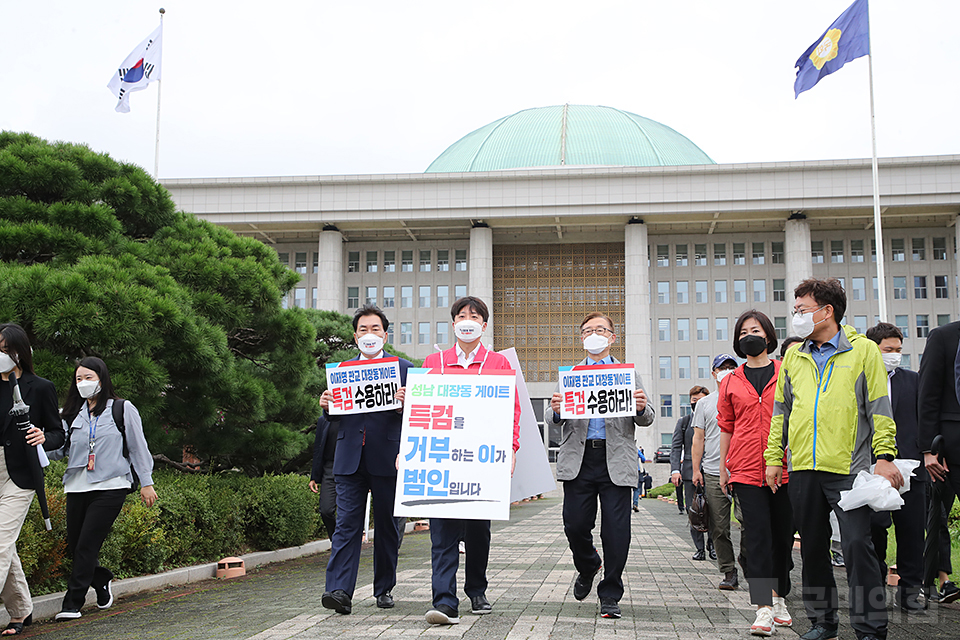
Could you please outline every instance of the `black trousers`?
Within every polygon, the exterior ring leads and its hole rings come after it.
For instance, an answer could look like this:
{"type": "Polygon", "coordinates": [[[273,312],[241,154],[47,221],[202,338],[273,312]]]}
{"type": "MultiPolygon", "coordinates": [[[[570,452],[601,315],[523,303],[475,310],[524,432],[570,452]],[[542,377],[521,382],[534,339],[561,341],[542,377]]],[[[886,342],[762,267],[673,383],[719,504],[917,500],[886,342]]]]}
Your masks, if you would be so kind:
{"type": "Polygon", "coordinates": [[[684,487],[682,482],[681,486],[677,487],[675,491],[676,498],[678,510],[681,513],[685,513],[684,487]]]}
{"type": "Polygon", "coordinates": [[[583,574],[592,574],[601,564],[601,558],[594,545],[592,532],[596,524],[598,497],[601,511],[601,540],[603,551],[604,576],[597,586],[597,593],[600,599],[611,598],[619,602],[624,592],[622,576],[628,555],[631,535],[630,519],[632,487],[615,485],[611,480],[607,468],[605,448],[586,447],[578,477],[564,483],[563,519],[565,532],[577,571],[583,574]]]}
{"type": "Polygon", "coordinates": [[[749,583],[750,597],[753,604],[763,606],[772,606],[772,590],[782,597],[788,595],[791,589],[790,572],[793,568],[792,553],[794,531],[792,506],[786,486],[774,494],[769,488],[733,482],[734,493],[742,511],[741,554],[745,575],[749,583]]]}
{"type": "Polygon", "coordinates": [[[469,598],[485,595],[488,583],[486,576],[491,536],[491,522],[487,520],[474,520],[430,518],[430,525],[433,606],[445,605],[457,610],[459,605],[456,580],[459,563],[459,542],[463,539],[465,550],[465,571],[464,590],[469,598]]]}
{"type": "Polygon", "coordinates": [[[899,577],[898,590],[901,598],[918,594],[923,580],[923,554],[926,496],[926,482],[919,482],[914,479],[911,483],[911,490],[901,495],[905,503],[898,511],[871,512],[871,533],[881,573],[885,578],[888,569],[886,564],[888,529],[894,523],[897,543],[897,572],[899,577]]]}
{"type": "Polygon", "coordinates": [[[851,489],[855,476],[816,471],[794,471],[789,476],[789,493],[801,539],[803,599],[808,619],[814,624],[839,625],[839,599],[830,559],[831,528],[828,514],[832,510],[837,516],[841,532],[841,542],[849,588],[850,621],[858,636],[873,635],[882,640],[887,636],[887,620],[885,582],[881,576],[870,533],[870,508],[865,506],[847,512],[838,507],[840,492],[851,489]]]}
{"type": "Polygon", "coordinates": [[[337,498],[336,489],[336,480],[333,471],[334,463],[332,459],[324,463],[322,479],[321,478],[319,493],[319,509],[321,518],[329,538],[332,542],[336,527],[336,502],[337,498]]]}
{"type": "Polygon", "coordinates": [[[106,568],[99,566],[98,559],[101,548],[123,506],[127,493],[126,489],[68,493],[66,500],[66,513],[68,553],[73,558],[73,567],[62,606],[63,610],[79,610],[83,607],[88,589],[92,586],[101,587],[113,578],[113,574],[106,568]]]}
{"type": "Polygon", "coordinates": [[[950,534],[947,525],[947,515],[952,507],[955,496],[954,486],[948,482],[935,482],[931,479],[927,484],[926,538],[924,542],[923,557],[924,566],[923,585],[927,587],[932,587],[938,578],[938,574],[941,570],[949,575],[952,571],[950,534]]]}

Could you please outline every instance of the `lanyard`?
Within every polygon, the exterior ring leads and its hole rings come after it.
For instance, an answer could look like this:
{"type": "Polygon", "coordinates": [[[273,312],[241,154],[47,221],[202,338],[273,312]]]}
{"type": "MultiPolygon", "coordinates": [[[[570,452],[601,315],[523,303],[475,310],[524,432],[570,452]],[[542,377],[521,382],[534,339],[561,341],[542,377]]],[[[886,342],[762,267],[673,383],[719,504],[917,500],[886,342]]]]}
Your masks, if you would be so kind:
{"type": "Polygon", "coordinates": [[[98,421],[100,416],[90,416],[89,443],[89,448],[91,452],[93,451],[95,442],[95,438],[98,421]]]}

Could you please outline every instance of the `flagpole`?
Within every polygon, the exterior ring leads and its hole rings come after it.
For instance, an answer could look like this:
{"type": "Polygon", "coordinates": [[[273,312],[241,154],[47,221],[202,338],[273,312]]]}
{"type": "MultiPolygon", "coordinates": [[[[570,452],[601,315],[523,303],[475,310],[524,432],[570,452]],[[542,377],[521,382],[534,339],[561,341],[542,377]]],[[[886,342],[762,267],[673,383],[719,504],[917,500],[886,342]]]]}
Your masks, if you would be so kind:
{"type": "Polygon", "coordinates": [[[877,256],[877,272],[879,299],[879,317],[881,322],[887,322],[888,317],[887,312],[886,285],[884,271],[884,256],[880,206],[878,166],[875,121],[874,94],[873,84],[872,57],[872,52],[868,57],[872,145],[872,169],[875,237],[877,256]]]}
{"type": "MultiPolygon", "coordinates": [[[[156,128],[155,151],[155,160],[154,177],[158,181],[160,145],[160,119],[162,79],[158,79],[157,83],[158,87],[158,98],[157,111],[156,128]]],[[[161,26],[162,26],[165,10],[162,6],[159,10],[161,26]]]]}

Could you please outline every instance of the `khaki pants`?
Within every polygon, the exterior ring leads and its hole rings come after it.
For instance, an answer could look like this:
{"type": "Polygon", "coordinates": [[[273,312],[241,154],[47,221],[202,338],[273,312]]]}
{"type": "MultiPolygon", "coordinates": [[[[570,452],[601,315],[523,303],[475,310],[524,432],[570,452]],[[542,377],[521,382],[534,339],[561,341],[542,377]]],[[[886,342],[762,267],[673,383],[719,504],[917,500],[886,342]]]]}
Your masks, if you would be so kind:
{"type": "Polygon", "coordinates": [[[16,549],[16,541],[35,494],[34,490],[26,490],[19,487],[10,479],[4,457],[4,450],[0,446],[0,576],[3,580],[0,596],[7,611],[11,618],[24,618],[32,612],[33,607],[28,585],[16,549]]]}
{"type": "Polygon", "coordinates": [[[704,473],[703,478],[706,498],[709,508],[710,530],[717,555],[717,560],[720,573],[725,574],[735,570],[735,560],[731,537],[730,528],[731,503],[720,487],[719,476],[715,476],[704,473]]]}

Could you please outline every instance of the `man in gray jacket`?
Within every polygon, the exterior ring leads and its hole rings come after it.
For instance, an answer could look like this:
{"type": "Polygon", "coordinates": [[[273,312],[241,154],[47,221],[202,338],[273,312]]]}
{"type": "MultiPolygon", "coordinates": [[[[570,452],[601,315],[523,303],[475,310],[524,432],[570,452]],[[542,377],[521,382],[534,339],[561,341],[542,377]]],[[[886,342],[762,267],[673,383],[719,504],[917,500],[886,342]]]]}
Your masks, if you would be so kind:
{"type": "MultiPolygon", "coordinates": [[[[709,390],[702,386],[691,387],[690,394],[691,413],[681,417],[677,422],[672,440],[672,446],[670,458],[671,468],[671,482],[675,485],[678,498],[678,505],[682,505],[684,501],[679,499],[682,495],[688,505],[693,505],[694,490],[692,468],[692,446],[694,431],[692,424],[693,410],[699,400],[709,395],[709,390]]],[[[704,561],[708,549],[712,560],[717,558],[714,550],[711,533],[707,532],[707,550],[704,545],[704,533],[690,525],[690,533],[696,549],[693,559],[699,561],[704,561]]]]}
{"type": "MultiPolygon", "coordinates": [[[[634,426],[647,426],[653,423],[655,415],[643,389],[639,376],[635,376],[636,386],[634,393],[637,411],[635,416],[604,419],[561,419],[560,414],[562,397],[559,391],[554,393],[545,419],[562,426],[561,444],[557,460],[557,479],[563,482],[564,499],[563,514],[564,528],[578,573],[573,590],[575,599],[584,600],[592,590],[593,580],[605,564],[604,576],[597,586],[602,618],[621,618],[619,603],[624,591],[622,577],[628,554],[631,534],[630,507],[631,494],[638,481],[637,450],[634,426]],[[596,524],[598,497],[601,510],[601,538],[604,554],[603,562],[593,543],[592,531],[596,524]]],[[[579,365],[595,365],[618,363],[610,354],[610,348],[616,339],[612,319],[599,312],[593,312],[586,316],[580,327],[582,340],[588,355],[579,365]]]]}

